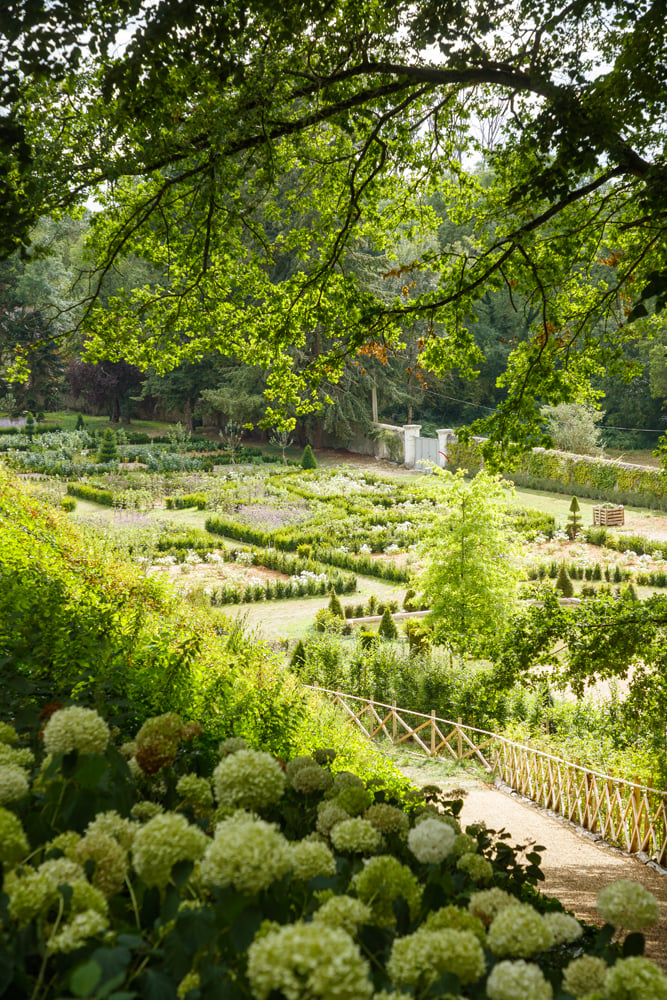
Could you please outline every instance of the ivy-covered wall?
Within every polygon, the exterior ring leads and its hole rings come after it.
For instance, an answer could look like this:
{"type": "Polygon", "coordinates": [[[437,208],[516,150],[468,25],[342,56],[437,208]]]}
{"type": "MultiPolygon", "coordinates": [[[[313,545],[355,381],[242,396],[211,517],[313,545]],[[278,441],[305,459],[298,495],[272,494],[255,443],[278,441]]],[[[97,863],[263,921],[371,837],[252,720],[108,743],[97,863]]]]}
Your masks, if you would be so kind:
{"type": "MultiPolygon", "coordinates": [[[[527,488],[572,494],[601,500],[667,510],[667,476],[658,468],[634,465],[613,460],[537,448],[523,456],[516,469],[505,473],[506,477],[516,484],[527,488]]],[[[480,446],[475,443],[465,446],[457,443],[448,446],[449,468],[466,468],[473,475],[481,466],[480,446]]]]}

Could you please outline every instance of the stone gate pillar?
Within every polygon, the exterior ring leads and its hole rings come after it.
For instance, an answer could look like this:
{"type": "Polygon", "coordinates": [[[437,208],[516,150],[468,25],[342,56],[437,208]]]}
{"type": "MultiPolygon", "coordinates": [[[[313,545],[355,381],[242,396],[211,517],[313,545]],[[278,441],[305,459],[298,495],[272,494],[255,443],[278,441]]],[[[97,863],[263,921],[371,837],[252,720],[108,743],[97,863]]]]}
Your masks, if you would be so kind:
{"type": "Polygon", "coordinates": [[[450,444],[457,442],[456,435],[453,429],[447,428],[445,429],[439,429],[436,431],[438,442],[438,451],[437,464],[442,467],[447,467],[449,463],[449,457],[448,453],[450,444]]]}
{"type": "Polygon", "coordinates": [[[404,463],[406,467],[414,468],[416,460],[416,449],[415,442],[420,436],[421,425],[413,424],[403,426],[404,436],[404,463]]]}

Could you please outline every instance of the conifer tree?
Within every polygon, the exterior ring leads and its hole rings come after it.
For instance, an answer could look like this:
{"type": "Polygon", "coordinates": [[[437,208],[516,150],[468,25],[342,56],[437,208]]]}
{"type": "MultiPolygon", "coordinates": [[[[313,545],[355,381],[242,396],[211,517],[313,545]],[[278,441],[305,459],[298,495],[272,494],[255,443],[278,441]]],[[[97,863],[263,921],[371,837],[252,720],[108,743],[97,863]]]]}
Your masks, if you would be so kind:
{"type": "Polygon", "coordinates": [[[385,639],[396,639],[398,636],[398,632],[389,608],[385,607],[377,633],[385,639]]]}
{"type": "Polygon", "coordinates": [[[100,450],[98,454],[98,461],[101,463],[109,463],[117,460],[119,456],[116,444],[116,439],[112,430],[109,428],[105,431],[100,450]]]}
{"type": "Polygon", "coordinates": [[[301,467],[306,470],[317,469],[317,462],[311,447],[309,443],[305,448],[301,460],[301,467]]]}
{"type": "Polygon", "coordinates": [[[574,593],[574,588],[564,563],[561,563],[555,585],[556,589],[560,591],[564,597],[572,597],[574,593]]]}
{"type": "Polygon", "coordinates": [[[334,590],[332,590],[330,595],[329,610],[335,617],[343,619],[345,618],[343,607],[338,596],[334,590]]]}

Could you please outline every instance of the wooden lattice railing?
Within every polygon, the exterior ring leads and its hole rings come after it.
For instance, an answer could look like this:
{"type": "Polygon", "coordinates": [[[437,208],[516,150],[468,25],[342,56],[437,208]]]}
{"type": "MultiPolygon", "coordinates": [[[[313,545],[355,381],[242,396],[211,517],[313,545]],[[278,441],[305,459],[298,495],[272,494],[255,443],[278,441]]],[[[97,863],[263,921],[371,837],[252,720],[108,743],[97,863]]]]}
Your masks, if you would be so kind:
{"type": "Polygon", "coordinates": [[[460,717],[456,722],[439,718],[434,711],[427,715],[380,702],[314,686],[310,689],[326,696],[341,708],[352,724],[372,739],[384,736],[395,745],[404,745],[433,757],[443,755],[455,761],[475,761],[487,771],[496,773],[511,788],[631,853],[644,852],[661,864],[667,859],[667,793],[633,782],[600,773],[484,730],[464,725],[460,717]]]}

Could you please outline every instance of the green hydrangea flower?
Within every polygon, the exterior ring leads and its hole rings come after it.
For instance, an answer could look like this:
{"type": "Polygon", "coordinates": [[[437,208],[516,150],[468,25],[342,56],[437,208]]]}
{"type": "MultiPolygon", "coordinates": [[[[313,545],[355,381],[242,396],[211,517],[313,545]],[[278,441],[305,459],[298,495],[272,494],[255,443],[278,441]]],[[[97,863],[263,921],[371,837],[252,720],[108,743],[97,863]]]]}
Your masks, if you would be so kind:
{"type": "Polygon", "coordinates": [[[0,806],[0,860],[4,865],[13,866],[23,859],[28,854],[30,849],[26,835],[20,820],[14,813],[0,806]]]}
{"type": "Polygon", "coordinates": [[[265,889],[275,881],[283,877],[292,867],[292,851],[288,842],[274,825],[245,813],[240,812],[216,826],[214,838],[207,848],[200,869],[203,882],[223,887],[231,884],[241,892],[253,894],[265,889]]]}
{"type": "Polygon", "coordinates": [[[285,776],[279,764],[270,754],[253,750],[240,750],[235,753],[227,756],[218,764],[213,774],[213,783],[217,804],[225,809],[236,809],[257,810],[271,805],[279,800],[284,792],[286,781],[285,776]]]}
{"type": "Polygon", "coordinates": [[[419,910],[422,894],[422,890],[417,879],[408,867],[404,865],[396,858],[390,855],[380,855],[366,861],[362,870],[353,877],[352,884],[359,899],[370,907],[373,917],[373,922],[381,926],[394,927],[396,922],[393,904],[399,897],[403,897],[407,902],[410,914],[414,918],[419,910]]]}
{"type": "Polygon", "coordinates": [[[370,970],[357,945],[345,931],[319,923],[286,925],[255,940],[249,948],[247,972],[253,996],[258,1000],[265,1000],[272,993],[280,994],[289,1000],[370,1000],[373,992],[369,974],[370,970]]]}
{"type": "Polygon", "coordinates": [[[43,732],[43,740],[46,754],[68,753],[75,750],[83,754],[104,753],[108,744],[110,733],[107,723],[95,710],[78,706],[72,706],[55,711],[47,722],[43,732]]]}
{"type": "Polygon", "coordinates": [[[172,868],[178,862],[186,860],[195,861],[202,856],[208,842],[204,833],[198,828],[189,823],[183,815],[170,812],[157,814],[136,832],[132,846],[132,863],[138,875],[149,886],[165,887],[170,880],[172,868]]]}
{"type": "Polygon", "coordinates": [[[651,960],[637,956],[621,959],[609,969],[605,978],[604,989],[607,1000],[667,1000],[667,977],[651,960]]]}
{"type": "Polygon", "coordinates": [[[359,817],[352,817],[338,823],[331,829],[330,838],[333,846],[338,852],[350,853],[370,854],[376,852],[382,843],[382,834],[368,821],[359,817]]]}
{"type": "Polygon", "coordinates": [[[410,986],[421,989],[435,982],[445,973],[455,974],[462,984],[477,982],[484,974],[486,970],[483,948],[478,938],[471,931],[446,928],[431,930],[422,927],[414,933],[394,941],[387,967],[390,978],[397,986],[410,986]]]}
{"type": "Polygon", "coordinates": [[[563,988],[579,1000],[598,994],[602,994],[608,969],[607,963],[603,959],[590,955],[584,955],[573,960],[565,969],[563,979],[563,988]]]}
{"type": "Polygon", "coordinates": [[[553,992],[551,985],[545,978],[541,970],[537,965],[521,961],[502,961],[493,968],[487,980],[486,989],[489,1000],[546,1000],[552,1000],[553,992]]]}
{"type": "Polygon", "coordinates": [[[661,915],[657,898],[640,884],[627,880],[619,880],[600,890],[597,897],[597,908],[607,923],[631,931],[639,931],[658,922],[661,915]]]}
{"type": "Polygon", "coordinates": [[[324,901],[319,908],[313,915],[313,922],[320,922],[332,927],[338,927],[344,930],[351,936],[355,935],[359,926],[371,922],[372,916],[370,908],[359,900],[347,895],[334,895],[324,901]]]}
{"type": "Polygon", "coordinates": [[[513,905],[503,908],[494,918],[488,930],[487,937],[488,946],[493,953],[500,957],[510,956],[520,958],[526,958],[552,947],[554,943],[554,936],[548,925],[537,911],[529,905],[515,902],[513,905]]]}

